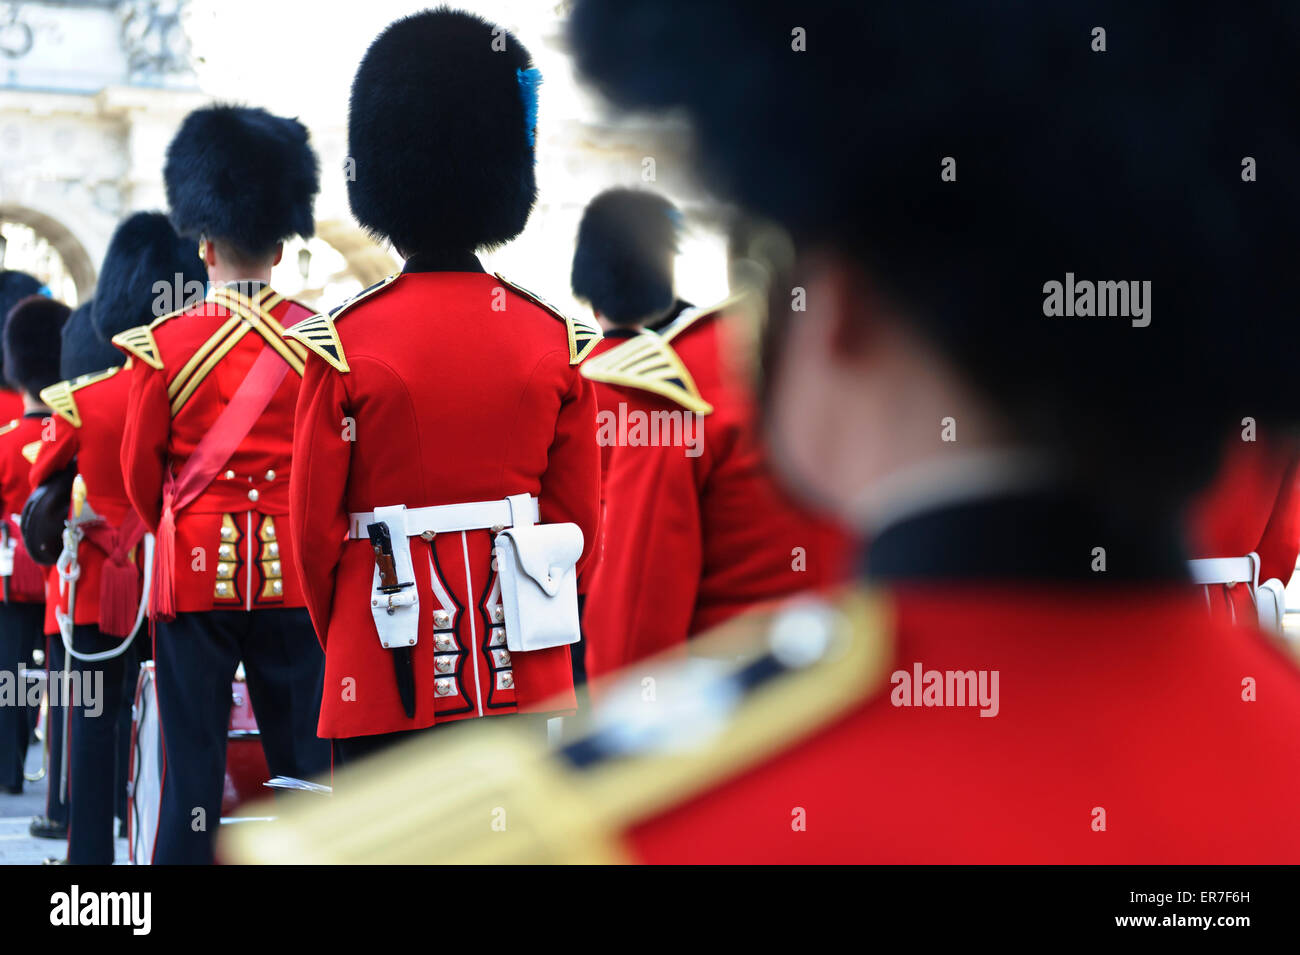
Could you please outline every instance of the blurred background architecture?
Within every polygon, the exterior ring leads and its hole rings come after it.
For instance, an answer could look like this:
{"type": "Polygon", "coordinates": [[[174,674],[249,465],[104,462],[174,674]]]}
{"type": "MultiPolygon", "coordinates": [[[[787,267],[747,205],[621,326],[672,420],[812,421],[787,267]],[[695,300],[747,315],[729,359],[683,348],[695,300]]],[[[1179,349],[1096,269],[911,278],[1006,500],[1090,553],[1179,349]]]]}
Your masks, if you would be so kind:
{"type": "MultiPolygon", "coordinates": [[[[370,40],[391,20],[431,5],[414,0],[373,0],[363,5],[328,0],[0,0],[0,264],[38,274],[62,300],[74,305],[93,293],[97,270],[116,222],[131,211],[166,208],[161,175],[165,148],[185,113],[213,99],[255,105],[300,118],[309,128],[323,168],[315,239],[289,247],[275,277],[277,289],[327,307],[398,268],[397,256],[372,241],[353,221],[346,202],[346,109],[352,74],[370,40]]],[[[587,200],[610,185],[638,185],[661,190],[687,211],[688,229],[678,267],[681,292],[702,305],[726,295],[725,211],[706,201],[686,176],[684,136],[670,122],[612,119],[576,81],[563,38],[567,3],[550,0],[476,0],[463,6],[507,26],[528,46],[543,74],[538,149],[540,199],[524,234],[510,246],[486,257],[485,264],[565,309],[581,310],[568,294],[568,275],[577,223],[587,200]]]]}

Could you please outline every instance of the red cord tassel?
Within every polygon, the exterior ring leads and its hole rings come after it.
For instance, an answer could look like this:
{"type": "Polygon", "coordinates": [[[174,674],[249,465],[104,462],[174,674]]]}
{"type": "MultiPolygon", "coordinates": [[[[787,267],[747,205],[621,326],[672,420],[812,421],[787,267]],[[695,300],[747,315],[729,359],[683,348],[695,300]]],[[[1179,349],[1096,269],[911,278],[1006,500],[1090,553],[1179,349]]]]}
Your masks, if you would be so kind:
{"type": "Polygon", "coordinates": [[[175,516],[169,500],[164,507],[156,534],[156,540],[150,602],[150,619],[169,621],[175,618],[176,606],[174,589],[175,543],[175,516]]]}
{"type": "Polygon", "coordinates": [[[35,563],[20,540],[14,552],[14,566],[10,584],[12,594],[28,598],[35,601],[43,601],[45,596],[46,569],[35,563]]]}
{"type": "Polygon", "coordinates": [[[123,557],[119,562],[114,553],[102,565],[100,585],[99,604],[100,611],[99,628],[106,635],[117,637],[129,636],[135,623],[139,607],[141,580],[139,570],[135,563],[123,557]]]}

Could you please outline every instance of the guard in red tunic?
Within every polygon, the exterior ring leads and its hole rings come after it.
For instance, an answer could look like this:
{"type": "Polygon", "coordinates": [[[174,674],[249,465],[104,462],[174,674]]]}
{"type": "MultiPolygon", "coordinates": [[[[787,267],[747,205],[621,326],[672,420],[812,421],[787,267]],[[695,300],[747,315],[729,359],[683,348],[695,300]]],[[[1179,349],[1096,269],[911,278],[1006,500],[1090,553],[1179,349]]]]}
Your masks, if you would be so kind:
{"type": "Polygon", "coordinates": [[[1222,437],[1247,414],[1273,429],[1300,423],[1293,277],[1300,192],[1284,171],[1300,165],[1299,88],[1290,76],[1300,45],[1289,10],[1187,10],[1173,1],[1108,6],[1109,53],[1096,53],[1088,21],[1069,5],[916,4],[801,3],[698,1],[687,16],[652,0],[577,0],[570,23],[579,66],[623,105],[672,108],[689,121],[716,189],[784,232],[736,251],[771,275],[765,409],[783,478],[871,532],[862,585],[838,601],[802,601],[691,643],[701,656],[647,684],[640,666],[630,693],[549,759],[502,732],[474,747],[414,747],[409,761],[356,800],[338,798],[299,832],[285,821],[268,854],[297,843],[309,857],[431,860],[599,858],[681,862],[1136,863],[1300,863],[1300,670],[1260,632],[1211,620],[1187,573],[1181,505],[1210,477],[1222,437]],[[470,781],[393,831],[393,812],[446,778],[470,781]],[[341,819],[373,819],[342,846],[314,837],[341,819]],[[493,812],[510,823],[502,832],[480,823],[493,812]]]}
{"type": "Polygon", "coordinates": [[[577,637],[577,608],[572,586],[596,540],[600,488],[594,389],[577,367],[600,333],[560,315],[533,296],[482,269],[474,251],[507,242],[523,229],[534,200],[534,134],[537,73],[517,38],[472,15],[436,10],[395,22],[373,43],[359,68],[352,91],[348,136],[357,174],[347,181],[352,210],[363,226],[391,241],[407,260],[403,270],[334,311],[295,326],[288,335],[311,350],[296,417],[291,509],[304,590],[327,660],[319,733],[339,741],[335,751],[346,761],[388,743],[396,734],[479,717],[560,712],[574,707],[569,642],[577,637]],[[494,541],[515,547],[521,562],[493,561],[494,541]],[[545,633],[527,628],[532,622],[556,625],[545,633]],[[524,605],[522,630],[512,611],[524,605]]]}
{"type": "Polygon", "coordinates": [[[329,769],[329,747],[314,737],[323,659],[311,629],[292,557],[294,542],[288,518],[292,420],[307,349],[283,336],[286,327],[311,315],[310,310],[280,295],[269,284],[271,269],[281,258],[284,238],[313,233],[312,203],[318,188],[317,162],[302,124],[255,109],[217,106],[191,112],[169,147],[164,176],[176,231],[202,242],[211,285],[206,298],[189,304],[190,289],[172,286],[169,297],[184,307],[112,338],[133,359],[121,460],[128,499],[157,539],[151,596],[158,701],[165,756],[161,813],[155,862],[209,862],[221,804],[231,683],[241,658],[271,774],[306,778],[329,769]]]}
{"type": "Polygon", "coordinates": [[[699,310],[675,298],[672,274],[681,214],[666,199],[645,190],[612,189],[594,198],[580,224],[572,277],[574,295],[590,304],[606,333],[598,349],[582,366],[584,376],[598,383],[600,403],[597,437],[606,460],[600,558],[590,578],[584,612],[587,673],[592,679],[673,647],[747,609],[834,581],[847,564],[848,535],[796,508],[773,484],[758,441],[752,403],[737,361],[741,349],[735,315],[725,305],[699,310]]]}
{"type": "MultiPolygon", "coordinates": [[[[18,691],[25,694],[26,686],[17,679],[22,665],[31,666],[33,649],[44,647],[46,672],[56,674],[63,670],[62,643],[42,637],[45,608],[45,571],[29,556],[19,532],[19,517],[30,490],[28,479],[31,464],[48,433],[50,411],[38,397],[40,390],[59,379],[60,331],[70,312],[67,306],[40,294],[25,298],[9,312],[4,325],[4,376],[22,395],[24,414],[0,428],[0,562],[4,604],[0,609],[0,671],[11,676],[18,691]]],[[[61,702],[47,709],[45,766],[48,780],[45,813],[30,824],[33,836],[61,839],[66,835],[67,815],[63,768],[64,708],[61,702]]],[[[0,784],[9,792],[21,792],[23,763],[30,731],[28,708],[11,700],[0,706],[0,784]]]]}
{"type": "Polygon", "coordinates": [[[145,527],[127,498],[120,461],[131,374],[122,370],[123,355],[108,342],[113,336],[150,318],[156,283],[207,283],[207,274],[191,242],[181,239],[162,213],[135,213],[117,227],[102,266],[93,307],[76,310],[64,329],[61,370],[67,379],[41,391],[42,400],[54,410],[54,440],[43,445],[30,477],[34,488],[74,462],[77,471],[68,520],[71,541],[56,568],[58,625],[75,650],[68,668],[102,685],[102,696],[93,710],[83,705],[72,708],[70,739],[70,819],[67,862],[74,864],[113,864],[116,788],[130,754],[119,745],[117,730],[122,709],[135,687],[142,616],[141,596],[145,527]]]}

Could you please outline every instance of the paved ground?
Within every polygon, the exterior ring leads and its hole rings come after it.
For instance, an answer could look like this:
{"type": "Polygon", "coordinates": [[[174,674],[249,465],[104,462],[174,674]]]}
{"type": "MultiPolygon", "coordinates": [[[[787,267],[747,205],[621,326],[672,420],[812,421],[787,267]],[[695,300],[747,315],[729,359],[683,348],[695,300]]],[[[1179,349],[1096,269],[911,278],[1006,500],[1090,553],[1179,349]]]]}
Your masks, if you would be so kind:
{"type": "MultiPolygon", "coordinates": [[[[66,844],[58,841],[32,838],[27,831],[32,817],[43,813],[46,795],[46,781],[28,783],[20,796],[0,794],[0,865],[39,864],[49,857],[66,857],[66,844]]],[[[39,770],[41,763],[41,749],[34,745],[28,752],[28,772],[33,773],[39,770]]],[[[116,851],[117,863],[124,864],[127,857],[126,840],[118,840],[116,851]]]]}

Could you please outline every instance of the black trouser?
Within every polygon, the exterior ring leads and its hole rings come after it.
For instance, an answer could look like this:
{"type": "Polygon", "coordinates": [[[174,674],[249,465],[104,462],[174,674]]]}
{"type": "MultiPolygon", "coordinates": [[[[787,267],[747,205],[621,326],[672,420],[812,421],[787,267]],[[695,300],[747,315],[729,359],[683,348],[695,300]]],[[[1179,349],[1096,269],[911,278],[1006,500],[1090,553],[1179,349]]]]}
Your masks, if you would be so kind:
{"type": "Polygon", "coordinates": [[[66,682],[55,689],[54,685],[66,670],[67,656],[61,637],[57,634],[46,637],[47,693],[57,693],[57,697],[51,695],[47,713],[45,741],[47,777],[46,818],[55,823],[66,825],[69,819],[69,788],[66,773],[68,696],[70,689],[66,682]]]}
{"type": "Polygon", "coordinates": [[[44,605],[37,603],[0,603],[0,680],[12,680],[14,698],[0,700],[0,786],[21,789],[26,754],[31,735],[32,709],[27,706],[27,688],[19,676],[20,668],[32,666],[31,650],[40,644],[44,618],[44,605]]]}
{"type": "MultiPolygon", "coordinates": [[[[119,778],[127,772],[130,748],[121,746],[119,727],[123,710],[129,715],[130,703],[124,704],[124,687],[129,686],[133,692],[138,673],[137,655],[133,646],[117,657],[92,663],[71,658],[68,668],[79,677],[83,695],[82,704],[71,708],[70,717],[70,781],[68,862],[72,864],[110,865],[114,862],[115,814],[119,778]],[[92,701],[84,695],[93,679],[97,696],[92,701]]],[[[113,649],[121,645],[121,638],[104,636],[96,626],[76,625],[73,635],[73,646],[78,652],[97,653],[113,649]]]]}
{"type": "Polygon", "coordinates": [[[177,614],[175,621],[157,624],[154,646],[157,695],[164,753],[164,766],[159,826],[153,860],[157,864],[211,864],[221,809],[231,708],[231,683],[241,659],[270,774],[304,778],[321,777],[330,767],[330,746],[316,735],[322,692],[324,657],[305,609],[267,609],[250,611],[213,611],[177,614]]]}

